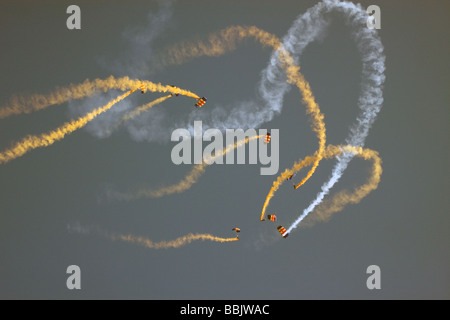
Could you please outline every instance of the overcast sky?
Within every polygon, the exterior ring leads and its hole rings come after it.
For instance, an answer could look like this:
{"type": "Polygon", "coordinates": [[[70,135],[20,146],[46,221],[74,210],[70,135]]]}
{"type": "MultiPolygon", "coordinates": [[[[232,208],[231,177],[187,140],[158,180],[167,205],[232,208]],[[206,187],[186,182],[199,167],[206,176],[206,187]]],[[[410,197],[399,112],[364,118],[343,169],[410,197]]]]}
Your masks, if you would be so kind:
{"type": "MultiPolygon", "coordinates": [[[[203,120],[212,126],[219,126],[221,120],[240,119],[254,129],[280,129],[280,173],[299,159],[313,154],[319,146],[298,90],[287,90],[279,112],[266,117],[267,108],[258,89],[263,70],[269,65],[272,51],[251,40],[241,42],[235,51],[219,57],[200,57],[175,66],[160,63],[166,49],[181,42],[206,40],[208,35],[232,25],[254,25],[283,39],[296,19],[319,1],[102,1],[76,1],[81,10],[81,30],[69,30],[66,26],[68,1],[7,1],[0,3],[0,107],[5,107],[13,96],[50,93],[58,87],[81,83],[86,79],[127,76],[177,86],[209,99],[204,108],[195,111],[193,98],[182,96],[170,99],[112,132],[107,130],[124,112],[165,94],[137,92],[86,126],[51,146],[34,150],[0,167],[0,298],[7,299],[340,299],[450,299],[449,172],[449,83],[448,4],[438,1],[362,1],[362,9],[376,3],[381,9],[381,29],[377,32],[384,47],[385,65],[382,107],[366,139],[365,147],[378,151],[383,161],[383,172],[379,186],[358,204],[350,204],[327,221],[297,228],[286,240],[275,230],[278,224],[289,226],[314,199],[333,170],[336,160],[322,160],[314,175],[302,187],[294,191],[291,183],[284,183],[271,202],[267,213],[276,213],[278,222],[259,222],[262,205],[276,176],[260,175],[261,164],[212,165],[188,191],[159,198],[142,198],[131,201],[106,200],[105,190],[127,191],[173,184],[183,179],[193,166],[172,164],[170,134],[174,128],[188,128],[196,120],[203,120]],[[178,248],[156,250],[130,243],[111,240],[93,231],[88,233],[70,232],[69,225],[118,234],[130,234],[158,241],[171,240],[190,233],[206,233],[225,238],[234,237],[233,227],[241,228],[240,241],[221,243],[199,240],[178,248]],[[69,290],[66,285],[68,265],[80,266],[82,290],[69,290]],[[369,265],[379,265],[381,272],[381,290],[369,290],[366,285],[369,265]]],[[[362,77],[362,59],[342,14],[334,12],[325,16],[329,24],[319,39],[307,45],[300,58],[301,71],[308,82],[325,117],[328,144],[343,144],[359,113],[358,106],[362,77]]],[[[3,152],[26,135],[44,133],[109,102],[120,93],[116,90],[82,100],[71,101],[37,112],[0,119],[0,147],[3,152]]],[[[354,158],[330,194],[357,187],[368,179],[371,162],[354,158]]]]}

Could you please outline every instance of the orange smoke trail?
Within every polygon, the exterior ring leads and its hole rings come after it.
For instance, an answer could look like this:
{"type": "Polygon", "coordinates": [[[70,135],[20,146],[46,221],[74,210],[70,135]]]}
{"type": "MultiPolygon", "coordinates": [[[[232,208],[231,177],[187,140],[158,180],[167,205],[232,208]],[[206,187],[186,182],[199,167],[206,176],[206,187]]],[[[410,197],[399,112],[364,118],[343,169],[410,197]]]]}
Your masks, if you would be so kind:
{"type": "Polygon", "coordinates": [[[225,156],[228,152],[246,144],[253,140],[263,137],[265,135],[257,135],[255,136],[249,137],[235,142],[235,143],[227,145],[227,147],[222,149],[222,152],[217,155],[214,155],[209,158],[204,158],[202,164],[195,165],[187,175],[182,180],[175,184],[170,186],[165,186],[158,189],[142,189],[132,193],[124,193],[112,191],[109,191],[108,195],[118,200],[131,200],[141,198],[141,197],[158,198],[168,195],[177,193],[181,193],[191,188],[193,184],[197,183],[199,179],[204,173],[209,163],[213,163],[214,159],[220,156],[225,156]]]}
{"type": "Polygon", "coordinates": [[[217,57],[223,55],[228,52],[235,50],[237,42],[247,38],[252,37],[259,41],[264,46],[269,46],[276,50],[281,46],[281,42],[276,36],[269,33],[254,26],[247,27],[245,26],[231,26],[209,36],[207,42],[201,42],[201,41],[194,43],[188,42],[184,42],[173,47],[166,51],[162,58],[164,64],[173,64],[178,65],[184,63],[190,59],[203,56],[210,56],[217,57]]]}
{"type": "Polygon", "coordinates": [[[62,139],[67,135],[85,126],[90,121],[109,109],[118,102],[122,100],[138,89],[133,89],[121,95],[104,106],[93,111],[78,119],[67,122],[60,127],[47,133],[42,134],[38,136],[32,135],[27,136],[10,148],[0,153],[0,165],[22,156],[31,150],[41,147],[46,147],[62,139]]]}
{"type": "Polygon", "coordinates": [[[210,241],[223,243],[228,242],[238,241],[239,237],[229,238],[224,238],[215,236],[210,234],[188,233],[188,234],[177,238],[173,240],[154,242],[146,237],[129,234],[115,234],[99,228],[91,226],[83,226],[78,223],[67,225],[69,233],[90,234],[99,235],[113,241],[121,241],[139,245],[153,249],[163,249],[178,248],[196,241],[210,241]]]}
{"type": "Polygon", "coordinates": [[[171,97],[173,96],[171,95],[166,95],[168,96],[161,97],[152,101],[133,110],[123,116],[120,121],[123,122],[123,121],[127,121],[140,115],[141,113],[146,111],[150,109],[154,106],[160,103],[161,103],[171,97]]]}
{"type": "Polygon", "coordinates": [[[159,198],[168,195],[176,193],[181,193],[187,190],[194,184],[195,184],[205,171],[207,165],[203,162],[202,164],[195,165],[187,175],[180,181],[174,185],[162,187],[158,189],[141,189],[135,192],[129,193],[125,193],[114,191],[109,191],[107,196],[114,198],[118,200],[123,200],[127,201],[137,199],[144,197],[153,198],[159,198]]]}
{"type": "Polygon", "coordinates": [[[106,92],[114,89],[122,91],[133,90],[142,86],[144,90],[148,90],[152,92],[166,92],[177,93],[197,99],[201,97],[189,91],[175,87],[138,79],[133,80],[128,77],[116,78],[111,76],[105,79],[86,80],[82,83],[78,84],[70,84],[70,86],[58,88],[53,92],[47,95],[37,94],[29,96],[13,96],[7,106],[0,108],[0,119],[6,118],[12,115],[25,114],[41,110],[53,105],[57,105],[73,99],[80,99],[91,96],[100,91],[106,92]]]}
{"type": "Polygon", "coordinates": [[[168,96],[161,97],[141,106],[127,113],[119,120],[118,120],[114,126],[114,130],[118,127],[123,123],[138,116],[142,113],[161,103],[171,97],[173,96],[171,95],[166,95],[168,96]]]}
{"type": "Polygon", "coordinates": [[[211,235],[212,234],[194,234],[190,233],[188,234],[170,241],[166,241],[154,242],[146,237],[131,235],[132,234],[127,235],[117,234],[119,235],[111,234],[106,235],[108,238],[114,241],[121,241],[139,245],[143,246],[147,248],[156,249],[161,249],[178,248],[185,245],[190,244],[191,242],[200,240],[205,241],[211,241],[223,243],[226,242],[238,241],[238,238],[223,238],[211,235]]]}
{"type": "Polygon", "coordinates": [[[326,199],[314,209],[313,214],[308,215],[302,222],[304,225],[311,226],[316,222],[322,222],[327,221],[331,218],[332,214],[340,211],[348,204],[354,204],[358,203],[371,192],[377,188],[381,179],[382,171],[382,160],[377,152],[369,149],[360,149],[356,156],[373,162],[369,177],[366,183],[354,189],[353,191],[343,190],[339,192],[329,199],[326,199]]]}

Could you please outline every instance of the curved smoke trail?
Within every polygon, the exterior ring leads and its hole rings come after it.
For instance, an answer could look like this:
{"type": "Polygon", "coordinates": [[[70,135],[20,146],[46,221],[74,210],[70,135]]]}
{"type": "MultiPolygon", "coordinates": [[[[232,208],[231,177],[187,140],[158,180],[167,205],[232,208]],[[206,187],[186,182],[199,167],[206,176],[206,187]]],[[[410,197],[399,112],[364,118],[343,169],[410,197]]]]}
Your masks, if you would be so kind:
{"type": "MultiPolygon", "coordinates": [[[[46,95],[40,95],[36,94],[28,97],[16,97],[11,100],[8,106],[0,108],[0,119],[15,115],[34,112],[74,99],[79,99],[91,96],[100,90],[106,91],[114,89],[119,89],[124,91],[128,89],[129,91],[119,96],[105,105],[94,110],[79,118],[65,123],[61,126],[49,132],[39,135],[29,135],[9,148],[0,153],[0,165],[22,156],[31,150],[42,147],[46,147],[51,145],[77,130],[86,126],[86,124],[110,109],[117,103],[121,101],[140,88],[143,93],[147,90],[153,92],[170,92],[173,94],[180,94],[199,99],[197,95],[189,91],[178,88],[173,86],[165,85],[144,80],[132,80],[127,77],[117,78],[111,76],[105,79],[86,80],[82,83],[76,85],[72,84],[66,87],[59,88],[50,94],[46,95]]],[[[156,100],[132,112],[130,117],[133,117],[172,96],[170,95],[156,100]]]]}
{"type": "Polygon", "coordinates": [[[20,141],[15,144],[10,148],[0,153],[0,164],[3,164],[22,156],[28,152],[37,148],[50,146],[56,142],[65,138],[66,136],[83,127],[89,122],[110,109],[117,103],[121,101],[138,89],[133,89],[119,96],[115,99],[111,101],[106,105],[98,108],[82,117],[65,123],[61,126],[47,133],[36,135],[28,135],[20,141]]]}
{"type": "MultiPolygon", "coordinates": [[[[334,10],[346,16],[346,22],[352,29],[352,35],[362,59],[362,76],[361,91],[358,103],[360,111],[355,124],[350,128],[350,132],[345,141],[346,144],[362,147],[364,143],[370,128],[375,120],[383,102],[382,89],[384,81],[385,59],[383,52],[383,47],[376,30],[367,28],[367,21],[368,15],[360,6],[346,1],[342,2],[331,0],[324,0],[297,18],[287,34],[283,39],[283,44],[297,62],[305,47],[323,33],[329,24],[326,15],[334,10]]],[[[260,91],[263,97],[281,108],[282,98],[289,88],[285,81],[281,65],[274,53],[269,66],[264,71],[260,86],[260,91]],[[273,88],[279,91],[273,96],[273,88]]],[[[345,153],[338,157],[338,161],[333,169],[330,179],[322,186],[321,191],[316,198],[291,225],[288,229],[289,233],[319,204],[341,177],[354,155],[353,153],[345,153]]]]}
{"type": "Polygon", "coordinates": [[[189,189],[193,184],[197,183],[200,178],[204,173],[208,165],[214,162],[215,158],[222,157],[232,150],[239,148],[253,140],[262,138],[262,135],[255,135],[257,136],[252,136],[228,145],[220,152],[216,155],[204,158],[201,164],[194,165],[189,173],[180,181],[175,184],[168,186],[164,186],[157,189],[149,189],[145,188],[132,192],[127,193],[109,190],[106,193],[108,198],[113,198],[117,200],[126,200],[126,201],[138,199],[143,197],[152,198],[159,198],[164,196],[183,192],[189,189]]]}
{"type": "Polygon", "coordinates": [[[98,78],[93,80],[86,79],[84,82],[77,84],[71,84],[65,87],[60,87],[49,94],[45,95],[41,94],[36,94],[29,96],[16,96],[12,97],[6,106],[0,107],[0,119],[6,118],[13,115],[26,114],[42,110],[54,105],[58,105],[68,101],[90,97],[99,92],[105,92],[116,89],[123,91],[132,90],[143,87],[143,91],[158,92],[169,92],[174,94],[178,93],[192,98],[199,99],[199,96],[187,90],[145,80],[133,79],[126,77],[117,78],[110,76],[103,79],[98,78]]]}
{"type": "Polygon", "coordinates": [[[120,241],[138,245],[151,249],[166,249],[177,248],[191,243],[194,241],[209,241],[222,243],[227,242],[239,241],[239,237],[227,238],[220,237],[209,234],[191,233],[177,238],[173,240],[155,242],[148,238],[143,236],[139,236],[131,234],[115,234],[95,227],[83,226],[78,223],[67,225],[68,231],[83,234],[88,234],[92,233],[106,238],[112,241],[120,241]]]}

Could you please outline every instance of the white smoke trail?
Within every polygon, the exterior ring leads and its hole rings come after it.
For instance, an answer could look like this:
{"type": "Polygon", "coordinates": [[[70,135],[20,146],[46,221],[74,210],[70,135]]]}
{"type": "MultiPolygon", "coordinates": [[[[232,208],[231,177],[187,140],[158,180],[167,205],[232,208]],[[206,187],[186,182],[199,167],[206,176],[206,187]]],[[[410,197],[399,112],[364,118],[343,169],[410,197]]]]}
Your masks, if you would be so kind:
{"type": "MultiPolygon", "coordinates": [[[[153,5],[157,5],[157,12],[148,12],[146,23],[142,26],[127,27],[122,33],[123,40],[128,43],[127,50],[123,56],[112,61],[106,57],[97,57],[97,62],[106,70],[120,76],[128,76],[132,78],[147,79],[156,73],[161,71],[163,66],[159,62],[155,53],[158,43],[165,33],[169,29],[175,24],[173,20],[173,0],[159,0],[153,5]]],[[[168,124],[163,121],[169,122],[170,118],[164,110],[152,109],[141,116],[138,120],[128,121],[126,127],[132,137],[142,141],[144,135],[148,140],[161,141],[170,141],[170,135],[164,131],[168,124]]],[[[118,107],[103,114],[86,126],[86,130],[94,136],[101,139],[110,137],[116,128],[116,124],[126,112],[132,109],[134,104],[128,100],[121,103],[118,107]]],[[[69,111],[71,117],[79,117],[88,112],[92,111],[93,106],[101,105],[106,98],[99,96],[94,96],[80,102],[75,100],[69,101],[69,111]]],[[[110,96],[118,93],[114,92],[110,96]]]]}
{"type": "Polygon", "coordinates": [[[172,6],[174,1],[166,0],[160,0],[155,3],[158,7],[156,12],[148,12],[146,24],[142,26],[131,26],[126,28],[122,33],[122,38],[128,45],[126,46],[127,50],[123,56],[113,61],[109,61],[107,57],[101,57],[97,58],[98,63],[108,71],[120,76],[129,76],[133,78],[147,78],[152,75],[161,70],[161,64],[156,61],[155,48],[158,48],[158,43],[163,37],[166,31],[174,26],[172,6]]]}
{"type": "MultiPolygon", "coordinates": [[[[362,58],[362,76],[361,93],[358,101],[358,105],[361,110],[356,122],[351,128],[349,136],[346,138],[345,143],[355,146],[363,146],[370,128],[375,120],[377,115],[381,108],[383,101],[382,90],[385,77],[383,73],[385,69],[385,57],[383,53],[383,46],[377,34],[376,30],[367,28],[367,20],[368,14],[361,7],[350,2],[342,2],[331,0],[324,0],[295,21],[288,34],[284,39],[284,43],[294,57],[298,58],[305,44],[313,40],[310,38],[299,40],[298,37],[307,36],[307,33],[303,32],[302,27],[306,25],[311,26],[310,22],[319,23],[324,14],[334,10],[344,14],[346,18],[346,22],[352,27],[352,35],[362,58]]],[[[338,162],[333,169],[330,179],[321,187],[321,191],[316,198],[291,225],[286,231],[290,232],[320,203],[330,190],[338,181],[355,154],[345,153],[338,158],[338,162]]]]}

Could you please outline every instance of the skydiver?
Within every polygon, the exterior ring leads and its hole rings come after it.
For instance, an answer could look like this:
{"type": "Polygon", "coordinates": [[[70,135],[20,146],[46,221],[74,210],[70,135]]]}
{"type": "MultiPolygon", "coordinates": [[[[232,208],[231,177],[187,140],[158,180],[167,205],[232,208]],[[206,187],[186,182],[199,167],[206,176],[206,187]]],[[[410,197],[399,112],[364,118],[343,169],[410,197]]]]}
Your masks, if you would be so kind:
{"type": "MultiPolygon", "coordinates": [[[[179,93],[172,93],[171,96],[175,96],[173,95],[178,96],[179,96],[179,93]]],[[[178,88],[173,85],[171,85],[171,87],[176,88],[178,88]]]]}
{"type": "Polygon", "coordinates": [[[271,139],[271,133],[269,132],[267,132],[264,142],[267,143],[269,143],[271,139]]]}
{"type": "Polygon", "coordinates": [[[201,97],[203,98],[199,98],[197,103],[195,105],[196,108],[201,107],[206,103],[207,99],[206,97],[201,97]]]}
{"type": "Polygon", "coordinates": [[[296,176],[296,173],[292,174],[287,177],[287,180],[291,180],[292,178],[296,176]]]}

